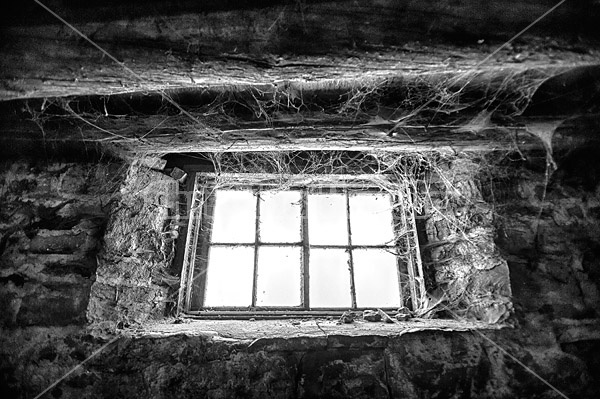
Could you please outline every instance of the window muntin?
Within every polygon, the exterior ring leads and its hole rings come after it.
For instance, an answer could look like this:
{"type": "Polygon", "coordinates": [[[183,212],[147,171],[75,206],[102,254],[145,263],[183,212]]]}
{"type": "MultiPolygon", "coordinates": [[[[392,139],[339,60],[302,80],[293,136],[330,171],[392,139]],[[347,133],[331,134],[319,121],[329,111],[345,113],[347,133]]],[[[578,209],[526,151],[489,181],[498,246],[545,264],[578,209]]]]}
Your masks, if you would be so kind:
{"type": "Polygon", "coordinates": [[[374,182],[371,177],[342,176],[314,178],[291,176],[285,189],[280,189],[281,177],[274,183],[269,175],[231,175],[224,185],[221,180],[217,185],[210,175],[201,175],[197,178],[194,198],[197,208],[190,214],[200,220],[190,224],[186,268],[184,263],[183,295],[179,296],[181,309],[189,313],[232,312],[301,312],[371,308],[394,309],[417,300],[423,291],[421,266],[418,254],[412,209],[406,210],[410,194],[404,186],[384,180],[374,182]]]}

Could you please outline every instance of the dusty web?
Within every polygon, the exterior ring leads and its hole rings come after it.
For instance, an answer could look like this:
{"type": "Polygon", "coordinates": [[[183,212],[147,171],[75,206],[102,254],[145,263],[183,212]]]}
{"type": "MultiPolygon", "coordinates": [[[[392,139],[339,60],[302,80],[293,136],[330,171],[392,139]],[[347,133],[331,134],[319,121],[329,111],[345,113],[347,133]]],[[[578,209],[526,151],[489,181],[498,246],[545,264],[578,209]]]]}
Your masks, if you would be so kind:
{"type": "MultiPolygon", "coordinates": [[[[209,187],[216,189],[231,185],[231,174],[269,176],[270,190],[285,190],[300,177],[321,176],[355,176],[353,187],[369,189],[375,186],[394,197],[395,253],[401,261],[401,280],[406,282],[401,289],[414,317],[432,317],[444,307],[464,315],[469,304],[474,298],[468,298],[468,276],[462,276],[465,283],[443,298],[433,298],[429,292],[436,288],[434,266],[453,261],[454,257],[463,255],[463,262],[484,262],[485,259],[468,259],[471,253],[489,244],[489,231],[473,229],[473,222],[467,215],[467,209],[476,208],[481,198],[464,194],[469,191],[461,186],[460,176],[448,176],[447,165],[454,160],[435,152],[402,154],[382,151],[364,152],[330,151],[300,152],[217,153],[205,155],[213,162],[215,176],[209,187]],[[415,217],[442,221],[449,231],[446,241],[432,243],[431,247],[444,247],[444,251],[436,257],[435,262],[421,262],[421,252],[424,248],[420,241],[415,217]]],[[[455,168],[451,173],[471,176],[474,172],[455,168]]],[[[202,200],[199,194],[196,208],[202,208],[202,200]]]]}

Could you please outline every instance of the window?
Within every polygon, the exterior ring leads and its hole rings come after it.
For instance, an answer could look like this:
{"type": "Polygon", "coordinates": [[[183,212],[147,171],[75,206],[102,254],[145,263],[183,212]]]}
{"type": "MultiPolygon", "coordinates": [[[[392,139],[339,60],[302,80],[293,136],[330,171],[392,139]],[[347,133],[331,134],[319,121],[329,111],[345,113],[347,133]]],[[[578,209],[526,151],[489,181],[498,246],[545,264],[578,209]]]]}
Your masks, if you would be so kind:
{"type": "Polygon", "coordinates": [[[410,192],[402,183],[389,181],[381,176],[310,175],[277,176],[273,175],[241,174],[197,174],[195,180],[180,294],[180,310],[192,315],[217,316],[251,314],[275,316],[340,312],[345,310],[374,309],[395,310],[403,306],[415,307],[425,292],[410,192]]]}

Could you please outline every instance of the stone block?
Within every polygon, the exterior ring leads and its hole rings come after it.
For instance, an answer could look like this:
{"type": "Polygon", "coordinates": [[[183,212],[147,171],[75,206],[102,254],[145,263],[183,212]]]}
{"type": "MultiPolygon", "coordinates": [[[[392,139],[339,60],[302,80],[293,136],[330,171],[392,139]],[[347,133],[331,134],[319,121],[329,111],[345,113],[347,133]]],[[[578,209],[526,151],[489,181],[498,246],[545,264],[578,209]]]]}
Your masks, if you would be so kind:
{"type": "Polygon", "coordinates": [[[92,323],[98,323],[108,321],[117,321],[118,315],[115,310],[117,302],[117,287],[95,281],[91,287],[90,296],[86,314],[87,320],[92,323]]]}
{"type": "Polygon", "coordinates": [[[180,168],[174,167],[170,174],[171,177],[176,180],[181,184],[183,184],[187,178],[187,174],[181,169],[180,168]]]}
{"type": "Polygon", "coordinates": [[[8,284],[4,283],[0,283],[0,308],[2,311],[0,314],[0,327],[11,327],[17,324],[17,318],[21,305],[22,301],[18,293],[13,284],[10,281],[8,284]]]}
{"type": "Polygon", "coordinates": [[[584,302],[589,308],[594,310],[597,314],[599,313],[598,309],[600,308],[600,291],[598,287],[594,282],[590,280],[587,274],[582,272],[576,272],[575,275],[579,283],[584,302]]]}
{"type": "Polygon", "coordinates": [[[426,332],[408,336],[390,342],[390,346],[384,351],[391,390],[390,397],[468,397],[473,390],[481,393],[490,379],[490,364],[485,352],[482,348],[476,335],[471,336],[458,332],[426,332]]]}
{"type": "Polygon", "coordinates": [[[117,287],[117,307],[122,319],[132,323],[140,323],[150,319],[159,319],[165,317],[166,306],[168,298],[168,293],[166,289],[157,286],[147,287],[124,287],[117,287]]]}
{"type": "Polygon", "coordinates": [[[512,303],[509,297],[492,294],[490,294],[482,298],[475,299],[470,305],[467,315],[470,318],[492,324],[501,323],[507,320],[512,313],[513,309],[512,303]]]}
{"type": "Polygon", "coordinates": [[[146,204],[151,205],[162,206],[168,208],[175,209],[177,200],[178,182],[174,179],[161,173],[145,168],[133,166],[129,170],[127,177],[121,189],[124,203],[130,200],[136,201],[141,198],[146,204]]]}
{"type": "Polygon", "coordinates": [[[82,215],[86,215],[84,220],[91,220],[95,222],[98,227],[102,227],[106,218],[105,206],[109,201],[108,197],[96,196],[93,197],[89,196],[80,196],[77,201],[68,203],[57,210],[56,215],[57,216],[65,220],[71,220],[75,222],[70,227],[76,226],[80,222],[82,215]]]}
{"type": "Polygon", "coordinates": [[[85,245],[88,240],[88,236],[84,233],[76,233],[70,230],[56,230],[52,231],[46,230],[40,230],[30,243],[29,250],[32,253],[42,254],[46,253],[63,254],[69,254],[81,250],[87,250],[91,249],[95,246],[95,242],[90,244],[86,248],[85,245]]]}
{"type": "Polygon", "coordinates": [[[86,168],[80,165],[71,165],[65,172],[60,175],[58,183],[58,192],[66,194],[83,194],[87,192],[88,180],[90,171],[86,168]]]}
{"type": "Polygon", "coordinates": [[[367,310],[363,311],[363,320],[371,322],[377,322],[381,321],[382,317],[379,313],[378,311],[372,310],[367,310]]]}
{"type": "Polygon", "coordinates": [[[141,259],[133,257],[117,256],[110,256],[107,254],[101,254],[98,258],[97,281],[113,285],[149,286],[153,283],[151,277],[153,269],[157,267],[156,265],[143,262],[141,259]]]}
{"type": "Polygon", "coordinates": [[[386,367],[381,350],[358,350],[339,349],[334,351],[307,352],[302,361],[302,378],[299,385],[299,397],[320,397],[324,396],[345,397],[356,397],[360,393],[369,392],[369,396],[375,398],[386,398],[390,396],[387,386],[385,375],[386,367]]]}
{"type": "Polygon", "coordinates": [[[25,283],[28,293],[23,296],[19,312],[17,316],[17,324],[23,326],[57,326],[73,324],[82,324],[85,320],[85,313],[87,308],[90,289],[90,284],[83,281],[80,285],[59,283],[51,286],[38,284],[32,285],[25,283]]]}
{"type": "Polygon", "coordinates": [[[129,324],[140,323],[150,319],[163,318],[165,315],[166,304],[168,300],[166,289],[156,286],[144,287],[140,286],[112,285],[99,282],[95,282],[92,287],[87,312],[88,321],[92,323],[100,323],[108,321],[113,321],[115,322],[124,321],[129,324]]]}
{"type": "Polygon", "coordinates": [[[162,233],[169,221],[169,213],[167,209],[151,205],[146,207],[141,199],[138,203],[139,207],[121,207],[111,214],[104,240],[105,244],[104,248],[107,253],[119,253],[127,255],[143,252],[160,255],[162,233]]]}
{"type": "Polygon", "coordinates": [[[548,275],[534,274],[537,295],[527,298],[527,301],[538,304],[540,311],[552,317],[579,318],[585,316],[588,310],[581,292],[581,288],[575,278],[570,278],[567,283],[561,282],[548,275]]]}
{"type": "Polygon", "coordinates": [[[535,229],[531,227],[534,221],[530,215],[525,215],[517,213],[513,213],[510,218],[502,220],[497,242],[500,247],[505,251],[512,254],[525,253],[530,253],[535,247],[536,238],[535,237],[535,229]]]}
{"type": "Polygon", "coordinates": [[[75,255],[59,257],[55,255],[44,261],[43,272],[44,274],[52,276],[80,276],[85,278],[89,278],[93,276],[96,270],[97,263],[95,256],[79,256],[75,255]]]}
{"type": "Polygon", "coordinates": [[[565,239],[565,231],[559,228],[555,228],[548,222],[541,221],[538,229],[537,242],[537,250],[544,254],[556,254],[569,253],[569,243],[565,239]]]}

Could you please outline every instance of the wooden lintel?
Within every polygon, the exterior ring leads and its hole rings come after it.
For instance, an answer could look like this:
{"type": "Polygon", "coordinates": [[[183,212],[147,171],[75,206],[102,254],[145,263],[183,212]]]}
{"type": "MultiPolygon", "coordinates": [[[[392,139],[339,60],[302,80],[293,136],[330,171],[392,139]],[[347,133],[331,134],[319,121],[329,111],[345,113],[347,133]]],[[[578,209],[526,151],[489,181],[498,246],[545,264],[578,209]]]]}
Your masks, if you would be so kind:
{"type": "MultiPolygon", "coordinates": [[[[454,154],[462,152],[487,152],[499,150],[522,150],[534,148],[543,148],[541,144],[527,143],[517,146],[508,142],[498,143],[482,140],[468,142],[454,141],[433,141],[414,143],[352,139],[290,139],[286,140],[266,139],[232,142],[221,142],[197,140],[193,142],[167,145],[134,145],[130,143],[110,144],[111,152],[117,156],[125,154],[122,158],[126,160],[134,159],[139,156],[152,157],[173,153],[186,153],[203,152],[207,153],[226,152],[243,152],[247,151],[256,152],[283,151],[328,151],[343,150],[372,152],[379,151],[404,153],[417,152],[433,152],[449,154],[454,154]],[[115,152],[114,148],[122,149],[115,152]]],[[[36,143],[36,147],[46,146],[54,148],[70,145],[78,140],[55,140],[49,139],[44,142],[23,138],[13,138],[9,141],[5,138],[0,140],[0,146],[9,147],[22,147],[26,148],[36,143]]]]}

